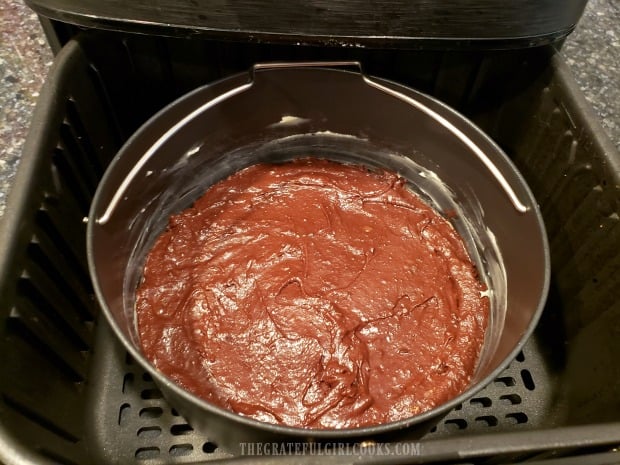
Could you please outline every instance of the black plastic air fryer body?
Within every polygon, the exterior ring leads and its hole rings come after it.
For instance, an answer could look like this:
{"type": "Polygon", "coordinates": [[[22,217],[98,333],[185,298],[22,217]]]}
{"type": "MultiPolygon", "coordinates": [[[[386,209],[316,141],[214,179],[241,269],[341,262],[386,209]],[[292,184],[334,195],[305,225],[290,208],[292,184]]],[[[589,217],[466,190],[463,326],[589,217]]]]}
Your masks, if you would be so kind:
{"type": "MultiPolygon", "coordinates": [[[[481,127],[518,166],[540,206],[549,238],[552,266],[550,295],[536,331],[513,361],[489,386],[454,409],[407,456],[297,457],[294,462],[500,464],[530,461],[541,465],[620,463],[620,302],[618,298],[620,258],[620,156],[602,130],[556,51],[583,11],[586,1],[472,1],[298,2],[203,1],[29,0],[29,5],[39,13],[57,57],[40,98],[0,230],[0,461],[9,464],[131,464],[194,463],[230,459],[211,439],[197,432],[167,403],[149,375],[124,351],[99,313],[88,272],[85,249],[87,215],[95,190],[109,162],[134,131],[161,108],[194,88],[249,69],[256,62],[337,60],[360,61],[366,73],[411,87],[451,105],[481,127]]],[[[245,461],[288,462],[287,457],[245,457],[245,461]]]]}
{"type": "Polygon", "coordinates": [[[285,2],[270,0],[253,1],[199,0],[165,0],[156,2],[141,0],[129,2],[88,0],[77,2],[73,0],[27,0],[28,4],[40,14],[60,22],[96,28],[161,35],[197,36],[251,42],[383,47],[470,47],[476,49],[486,46],[521,48],[552,42],[565,36],[573,29],[583,11],[587,0],[447,0],[394,0],[384,1],[344,0],[336,2],[325,0],[292,0],[285,2]]]}

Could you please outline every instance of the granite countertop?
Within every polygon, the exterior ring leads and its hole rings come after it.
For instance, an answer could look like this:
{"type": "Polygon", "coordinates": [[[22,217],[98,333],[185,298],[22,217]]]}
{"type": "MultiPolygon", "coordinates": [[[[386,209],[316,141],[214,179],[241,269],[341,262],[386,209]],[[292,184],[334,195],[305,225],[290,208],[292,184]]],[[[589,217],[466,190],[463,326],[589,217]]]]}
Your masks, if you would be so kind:
{"type": "MultiPolygon", "coordinates": [[[[6,196],[17,168],[23,143],[27,133],[32,113],[41,87],[53,58],[36,16],[23,4],[23,0],[1,0],[0,5],[0,117],[0,217],[4,212],[6,196]]],[[[562,52],[586,98],[590,101],[599,120],[614,144],[620,148],[620,3],[616,0],[590,0],[583,16],[575,31],[566,40],[562,52]]]]}
{"type": "Polygon", "coordinates": [[[7,195],[20,158],[23,143],[27,134],[33,110],[48,69],[52,62],[53,57],[37,18],[24,4],[22,0],[0,0],[0,180],[0,216],[3,214],[7,195]]]}

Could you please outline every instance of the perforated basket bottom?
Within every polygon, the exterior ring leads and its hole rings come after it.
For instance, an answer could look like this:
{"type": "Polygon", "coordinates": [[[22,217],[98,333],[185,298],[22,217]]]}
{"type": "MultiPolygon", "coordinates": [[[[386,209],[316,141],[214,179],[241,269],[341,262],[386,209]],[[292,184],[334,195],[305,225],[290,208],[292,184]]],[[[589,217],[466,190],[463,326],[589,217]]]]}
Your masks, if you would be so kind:
{"type": "MultiPolygon", "coordinates": [[[[98,421],[93,433],[99,452],[110,456],[100,457],[104,463],[189,463],[211,459],[221,459],[229,456],[206,437],[193,430],[186,420],[169,405],[148,374],[125,353],[103,324],[98,333],[96,347],[106,347],[105,351],[95,351],[93,366],[94,377],[99,379],[91,399],[98,421]]],[[[447,415],[425,438],[444,437],[474,433],[490,434],[494,432],[541,428],[550,424],[550,404],[554,396],[548,387],[555,385],[549,378],[554,375],[548,371],[536,337],[532,337],[510,366],[488,386],[468,401],[460,405],[447,415]]]]}

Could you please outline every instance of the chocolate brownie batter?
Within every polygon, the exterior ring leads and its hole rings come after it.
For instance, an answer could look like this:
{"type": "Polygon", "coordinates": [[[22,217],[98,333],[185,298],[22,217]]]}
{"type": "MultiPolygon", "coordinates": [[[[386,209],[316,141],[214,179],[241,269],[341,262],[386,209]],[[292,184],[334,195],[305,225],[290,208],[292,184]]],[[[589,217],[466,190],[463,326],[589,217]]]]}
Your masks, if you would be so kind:
{"type": "Polygon", "coordinates": [[[169,224],[148,255],[136,302],[139,331],[144,352],[159,370],[196,395],[234,412],[268,422],[309,428],[348,428],[375,425],[408,417],[424,412],[460,393],[468,385],[482,345],[490,304],[461,240],[452,225],[407,189],[397,174],[315,159],[305,159],[284,164],[251,166],[212,186],[192,207],[170,218],[169,224]]]}

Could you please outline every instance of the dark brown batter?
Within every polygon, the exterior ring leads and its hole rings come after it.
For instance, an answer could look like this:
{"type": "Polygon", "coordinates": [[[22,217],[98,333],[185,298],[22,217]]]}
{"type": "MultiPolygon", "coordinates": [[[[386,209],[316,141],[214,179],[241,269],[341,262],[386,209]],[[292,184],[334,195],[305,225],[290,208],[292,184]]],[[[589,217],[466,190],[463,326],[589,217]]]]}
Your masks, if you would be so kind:
{"type": "Polygon", "coordinates": [[[371,172],[365,169],[311,158],[285,164],[252,166],[211,187],[194,206],[173,217],[148,256],[136,306],[143,352],[162,372],[188,390],[217,405],[266,422],[313,428],[347,428],[374,425],[417,415],[459,394],[468,384],[484,339],[489,303],[460,237],[449,223],[405,187],[403,180],[391,172],[371,172]]]}

